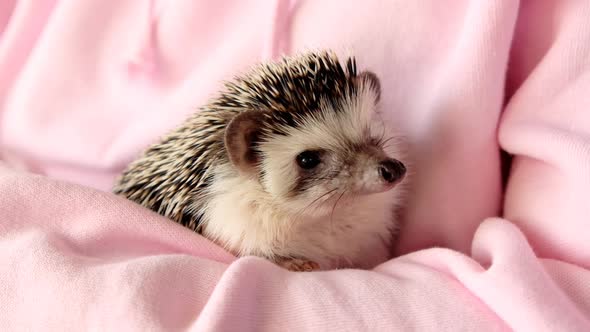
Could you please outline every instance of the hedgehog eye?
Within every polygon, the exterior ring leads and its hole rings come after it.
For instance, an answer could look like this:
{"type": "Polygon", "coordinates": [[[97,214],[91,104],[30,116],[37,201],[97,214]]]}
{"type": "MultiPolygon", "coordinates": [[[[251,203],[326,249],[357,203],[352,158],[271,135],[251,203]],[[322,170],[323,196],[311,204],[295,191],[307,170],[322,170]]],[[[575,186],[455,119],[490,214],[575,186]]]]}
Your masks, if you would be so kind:
{"type": "Polygon", "coordinates": [[[296,158],[297,164],[303,169],[309,170],[314,168],[318,166],[321,162],[320,153],[319,151],[308,150],[301,152],[296,158]]]}

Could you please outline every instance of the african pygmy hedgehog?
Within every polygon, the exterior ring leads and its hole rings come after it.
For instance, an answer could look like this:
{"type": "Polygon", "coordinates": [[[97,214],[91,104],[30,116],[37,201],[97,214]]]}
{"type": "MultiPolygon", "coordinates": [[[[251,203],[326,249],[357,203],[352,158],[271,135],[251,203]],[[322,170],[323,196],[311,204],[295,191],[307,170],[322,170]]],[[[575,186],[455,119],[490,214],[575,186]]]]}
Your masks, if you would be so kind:
{"type": "Polygon", "coordinates": [[[298,271],[352,267],[367,268],[389,257],[389,249],[398,223],[395,211],[400,202],[400,183],[406,174],[399,143],[385,138],[389,131],[376,118],[381,91],[379,79],[373,72],[365,71],[357,74],[355,57],[348,57],[345,68],[332,51],[317,51],[284,58],[278,61],[258,65],[249,72],[225,84],[225,91],[133,162],[118,180],[114,192],[196,231],[238,256],[254,255],[266,258],[288,269],[298,271]]]}

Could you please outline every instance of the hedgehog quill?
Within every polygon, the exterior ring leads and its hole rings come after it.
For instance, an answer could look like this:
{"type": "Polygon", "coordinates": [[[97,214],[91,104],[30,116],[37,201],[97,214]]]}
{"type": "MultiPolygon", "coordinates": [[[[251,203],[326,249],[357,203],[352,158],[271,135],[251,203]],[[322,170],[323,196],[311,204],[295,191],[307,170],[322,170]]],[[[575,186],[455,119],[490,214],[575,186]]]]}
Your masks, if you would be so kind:
{"type": "Polygon", "coordinates": [[[380,82],[378,77],[370,71],[357,72],[355,57],[349,57],[343,64],[330,50],[305,53],[258,65],[246,73],[225,84],[225,90],[132,162],[118,179],[113,192],[152,210],[201,234],[238,256],[260,256],[292,271],[305,271],[344,268],[369,268],[388,258],[395,233],[399,225],[397,210],[400,206],[407,172],[400,143],[379,118],[380,82]]]}

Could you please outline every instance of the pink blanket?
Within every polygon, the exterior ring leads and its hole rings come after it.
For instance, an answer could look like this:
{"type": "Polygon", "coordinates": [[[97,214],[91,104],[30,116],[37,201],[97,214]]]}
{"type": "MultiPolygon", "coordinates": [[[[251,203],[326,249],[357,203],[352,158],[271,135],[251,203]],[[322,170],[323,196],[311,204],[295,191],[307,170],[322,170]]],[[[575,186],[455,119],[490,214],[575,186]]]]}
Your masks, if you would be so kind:
{"type": "Polygon", "coordinates": [[[212,330],[457,331],[461,330],[590,331],[590,23],[590,2],[573,0],[455,1],[288,1],[248,0],[208,1],[0,0],[0,152],[3,165],[0,169],[0,330],[212,330]],[[354,51],[360,65],[382,76],[382,107],[407,133],[417,157],[416,176],[397,257],[371,271],[349,270],[293,274],[256,257],[236,259],[200,236],[108,192],[114,178],[137,153],[204,103],[226,78],[256,62],[316,46],[354,51]],[[515,156],[507,182],[503,187],[500,148],[515,156]]]}

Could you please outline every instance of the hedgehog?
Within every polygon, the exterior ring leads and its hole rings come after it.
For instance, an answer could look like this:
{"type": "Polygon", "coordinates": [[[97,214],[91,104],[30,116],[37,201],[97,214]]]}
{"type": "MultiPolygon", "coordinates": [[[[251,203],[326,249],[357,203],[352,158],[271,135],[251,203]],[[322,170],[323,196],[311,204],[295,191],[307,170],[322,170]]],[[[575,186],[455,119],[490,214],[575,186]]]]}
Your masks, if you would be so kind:
{"type": "Polygon", "coordinates": [[[202,235],[238,257],[259,256],[291,271],[310,271],[349,268],[369,268],[388,259],[400,224],[398,214],[407,172],[400,135],[391,135],[391,129],[379,115],[381,84],[377,75],[368,70],[357,73],[356,58],[350,55],[342,63],[332,50],[307,52],[257,64],[248,71],[225,82],[223,90],[181,124],[143,152],[139,158],[129,164],[116,181],[113,192],[160,214],[202,235]]]}

